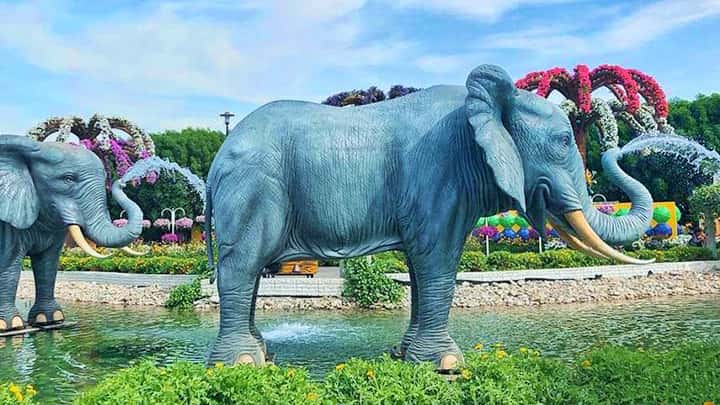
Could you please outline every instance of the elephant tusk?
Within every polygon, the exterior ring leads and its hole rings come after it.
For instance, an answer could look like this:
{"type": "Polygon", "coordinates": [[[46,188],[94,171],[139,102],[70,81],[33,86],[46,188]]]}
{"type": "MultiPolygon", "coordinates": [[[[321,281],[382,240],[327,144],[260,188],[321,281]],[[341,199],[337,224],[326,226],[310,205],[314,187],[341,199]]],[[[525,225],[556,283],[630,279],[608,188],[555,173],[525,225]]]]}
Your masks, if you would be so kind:
{"type": "Polygon", "coordinates": [[[134,250],[129,247],[126,246],[119,249],[132,256],[143,256],[147,254],[149,252],[142,252],[134,250]]]}
{"type": "Polygon", "coordinates": [[[587,246],[586,244],[581,241],[576,237],[566,232],[552,221],[549,221],[553,227],[563,240],[569,244],[573,249],[583,252],[590,256],[603,259],[607,259],[608,257],[587,246]]]}
{"type": "Polygon", "coordinates": [[[70,225],[68,228],[70,234],[72,238],[79,247],[87,254],[93,257],[97,258],[102,259],[110,257],[110,255],[103,255],[98,252],[92,247],[90,245],[85,238],[80,227],[77,225],[70,225]]]}
{"type": "Polygon", "coordinates": [[[599,253],[611,258],[627,264],[648,264],[654,262],[654,259],[644,260],[631,257],[619,252],[605,243],[592,229],[583,214],[581,210],[577,210],[566,213],[565,217],[572,228],[578,235],[580,240],[599,253]]]}

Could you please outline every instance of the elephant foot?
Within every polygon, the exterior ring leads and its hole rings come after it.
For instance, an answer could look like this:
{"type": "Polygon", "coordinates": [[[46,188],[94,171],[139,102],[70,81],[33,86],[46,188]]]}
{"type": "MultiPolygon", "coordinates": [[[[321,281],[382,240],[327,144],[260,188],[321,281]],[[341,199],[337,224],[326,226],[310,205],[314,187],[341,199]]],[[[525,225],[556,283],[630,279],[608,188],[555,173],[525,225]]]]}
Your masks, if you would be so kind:
{"type": "Polygon", "coordinates": [[[19,312],[15,306],[8,306],[0,309],[0,332],[3,332],[16,329],[21,329],[25,327],[25,323],[19,313],[19,312]]]}
{"type": "Polygon", "coordinates": [[[439,372],[444,373],[450,373],[455,370],[465,362],[461,351],[454,341],[447,335],[440,337],[424,338],[419,335],[407,349],[404,356],[405,360],[416,362],[428,361],[435,364],[439,372]]]}
{"type": "Polygon", "coordinates": [[[266,354],[263,348],[263,344],[257,340],[254,336],[248,334],[243,336],[238,335],[226,336],[219,336],[214,344],[210,354],[208,358],[207,365],[212,366],[218,363],[222,363],[227,365],[244,364],[249,364],[257,366],[262,366],[266,364],[266,354]]]}
{"type": "Polygon", "coordinates": [[[411,324],[408,329],[404,335],[400,345],[392,347],[389,352],[391,358],[396,359],[404,359],[408,349],[414,340],[417,334],[418,326],[415,324],[411,324]]]}
{"type": "Polygon", "coordinates": [[[42,326],[64,322],[65,318],[64,314],[58,303],[54,300],[50,301],[44,302],[36,302],[31,309],[28,316],[28,320],[31,325],[35,325],[42,326]]]}

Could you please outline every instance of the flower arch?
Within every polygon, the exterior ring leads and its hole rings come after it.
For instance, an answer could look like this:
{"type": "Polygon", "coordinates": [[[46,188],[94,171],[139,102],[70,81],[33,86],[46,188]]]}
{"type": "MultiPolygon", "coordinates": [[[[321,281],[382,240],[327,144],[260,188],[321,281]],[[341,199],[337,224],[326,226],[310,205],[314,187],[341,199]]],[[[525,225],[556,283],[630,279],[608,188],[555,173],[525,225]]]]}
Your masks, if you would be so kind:
{"type": "Polygon", "coordinates": [[[620,119],[626,122],[637,132],[646,132],[654,130],[670,133],[675,132],[667,122],[668,104],[663,90],[651,76],[634,69],[627,69],[620,66],[603,64],[591,70],[585,65],[576,65],[572,75],[565,68],[556,67],[545,71],[531,72],[515,83],[518,88],[536,92],[539,96],[547,98],[553,91],[557,91],[567,99],[561,106],[568,113],[574,132],[577,145],[584,160],[586,159],[586,134],[590,125],[597,125],[604,149],[617,145],[617,123],[612,121],[620,119]],[[609,102],[593,98],[592,92],[601,88],[607,88],[616,99],[609,102]]]}
{"type": "MultiPolygon", "coordinates": [[[[55,141],[60,142],[71,142],[70,135],[74,135],[78,138],[81,145],[97,154],[104,163],[107,175],[108,186],[114,177],[121,177],[137,161],[155,154],[155,146],[150,136],[137,125],[126,119],[118,117],[107,117],[95,114],[86,122],[81,118],[76,116],[64,117],[51,117],[28,131],[27,135],[31,138],[41,142],[47,140],[51,135],[56,134],[55,141]],[[121,137],[114,130],[122,131],[128,137],[121,137]]],[[[146,178],[147,182],[154,183],[157,178],[157,174],[151,172],[146,178]]]]}

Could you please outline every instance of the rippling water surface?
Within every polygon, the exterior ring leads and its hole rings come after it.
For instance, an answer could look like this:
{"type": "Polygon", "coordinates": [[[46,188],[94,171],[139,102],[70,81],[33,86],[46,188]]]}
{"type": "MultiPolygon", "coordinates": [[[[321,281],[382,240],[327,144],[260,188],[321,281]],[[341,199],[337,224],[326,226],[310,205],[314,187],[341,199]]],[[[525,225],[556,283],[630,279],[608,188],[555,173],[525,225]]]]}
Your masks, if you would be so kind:
{"type": "MultiPolygon", "coordinates": [[[[105,375],[142,358],[151,357],[164,364],[179,359],[202,361],[217,332],[217,313],[176,312],[158,308],[121,308],[68,302],[65,306],[67,318],[80,322],[75,328],[37,334],[27,337],[0,339],[0,380],[34,384],[40,392],[41,403],[68,402],[77,392],[94,384],[105,375]]],[[[487,343],[502,342],[511,348],[527,346],[541,350],[544,354],[568,359],[598,342],[610,342],[624,345],[666,348],[683,341],[718,340],[720,336],[720,295],[700,298],[680,298],[626,302],[617,304],[560,306],[483,310],[454,310],[451,316],[450,332],[463,349],[470,349],[478,340],[487,343]]],[[[268,342],[269,350],[276,353],[276,363],[306,366],[315,377],[320,378],[336,364],[352,356],[369,358],[377,356],[400,340],[408,319],[406,312],[317,312],[258,312],[258,324],[268,342]]],[[[30,302],[20,302],[21,311],[27,312],[30,302]]]]}

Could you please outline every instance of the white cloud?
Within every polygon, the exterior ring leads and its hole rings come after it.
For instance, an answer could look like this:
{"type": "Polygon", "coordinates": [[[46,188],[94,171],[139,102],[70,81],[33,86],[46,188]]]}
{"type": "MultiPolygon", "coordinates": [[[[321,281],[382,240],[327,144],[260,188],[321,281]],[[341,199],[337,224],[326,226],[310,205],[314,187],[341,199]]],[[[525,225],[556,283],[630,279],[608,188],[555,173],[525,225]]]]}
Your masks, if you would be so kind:
{"type": "Polygon", "coordinates": [[[497,34],[483,39],[483,47],[490,49],[509,49],[524,50],[549,55],[572,54],[576,55],[601,54],[632,49],[650,42],[678,28],[703,19],[720,15],[720,0],[699,0],[695,1],[665,0],[647,4],[622,17],[611,18],[608,24],[597,29],[573,26],[550,26],[497,34]]]}
{"type": "Polygon", "coordinates": [[[484,0],[480,1],[476,0],[392,0],[390,5],[400,8],[412,8],[429,10],[435,12],[452,15],[465,18],[483,20],[491,22],[496,20],[506,13],[523,5],[536,5],[541,4],[562,3],[570,0],[484,0]]]}
{"type": "Polygon", "coordinates": [[[0,45],[14,50],[32,64],[55,73],[83,76],[102,82],[158,94],[218,96],[244,102],[259,102],[282,96],[286,97],[304,94],[312,85],[308,80],[328,69],[359,69],[398,61],[414,45],[404,40],[390,38],[377,43],[363,41],[363,25],[352,16],[365,2],[361,0],[325,0],[304,4],[295,1],[243,3],[233,10],[225,3],[226,10],[245,14],[242,21],[219,21],[196,4],[190,16],[188,10],[175,4],[157,7],[130,15],[111,15],[69,32],[55,28],[52,11],[35,3],[20,5],[0,4],[0,45]]]}

